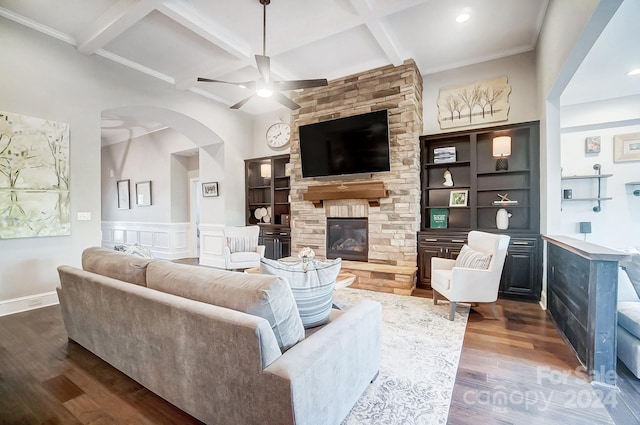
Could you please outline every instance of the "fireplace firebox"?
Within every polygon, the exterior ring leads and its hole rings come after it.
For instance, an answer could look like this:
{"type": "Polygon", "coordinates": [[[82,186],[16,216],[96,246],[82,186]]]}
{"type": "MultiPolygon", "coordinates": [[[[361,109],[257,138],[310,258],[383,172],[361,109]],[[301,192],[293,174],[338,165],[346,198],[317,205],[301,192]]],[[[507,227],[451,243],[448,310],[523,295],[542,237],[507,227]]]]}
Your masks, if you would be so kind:
{"type": "Polygon", "coordinates": [[[327,218],[326,245],[326,254],[328,259],[341,258],[345,260],[362,261],[368,261],[368,218],[327,218]]]}

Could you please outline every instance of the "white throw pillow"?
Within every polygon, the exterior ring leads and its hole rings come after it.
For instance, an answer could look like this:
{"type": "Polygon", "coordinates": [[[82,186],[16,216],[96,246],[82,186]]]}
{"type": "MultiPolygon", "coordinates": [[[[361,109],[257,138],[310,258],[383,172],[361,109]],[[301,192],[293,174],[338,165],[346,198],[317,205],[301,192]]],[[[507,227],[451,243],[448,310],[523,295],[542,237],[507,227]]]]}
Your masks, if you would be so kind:
{"type": "Polygon", "coordinates": [[[456,257],[455,267],[469,268],[478,269],[488,269],[491,261],[492,256],[489,254],[487,254],[474,250],[465,244],[462,248],[457,258],[456,257]]]}
{"type": "Polygon", "coordinates": [[[271,274],[286,279],[290,286],[297,305],[299,314],[305,329],[322,325],[328,322],[333,302],[333,293],[337,276],[341,268],[341,259],[323,261],[311,260],[306,264],[302,262],[291,263],[261,258],[260,273],[265,274],[271,274]]]}
{"type": "Polygon", "coordinates": [[[255,252],[258,244],[258,237],[256,236],[254,237],[249,236],[245,237],[227,237],[227,244],[229,248],[231,253],[242,252],[255,252]]]}

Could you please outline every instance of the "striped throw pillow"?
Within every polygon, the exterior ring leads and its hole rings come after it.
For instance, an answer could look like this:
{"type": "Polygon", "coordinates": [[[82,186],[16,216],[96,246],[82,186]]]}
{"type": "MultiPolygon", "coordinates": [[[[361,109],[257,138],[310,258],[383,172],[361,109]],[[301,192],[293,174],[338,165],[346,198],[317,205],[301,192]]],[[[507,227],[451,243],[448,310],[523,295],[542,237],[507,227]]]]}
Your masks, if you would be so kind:
{"type": "Polygon", "coordinates": [[[305,329],[322,325],[328,322],[333,302],[333,293],[337,276],[341,268],[341,259],[322,261],[312,260],[307,263],[298,262],[294,263],[288,263],[261,258],[260,272],[264,274],[276,275],[288,281],[298,308],[299,314],[305,329]]]}
{"type": "Polygon", "coordinates": [[[227,244],[229,248],[231,253],[240,252],[255,252],[258,244],[258,237],[227,237],[227,244]]]}
{"type": "Polygon", "coordinates": [[[489,254],[487,254],[474,250],[465,244],[462,248],[456,260],[455,265],[457,267],[479,269],[488,269],[491,261],[492,256],[489,254]]]}

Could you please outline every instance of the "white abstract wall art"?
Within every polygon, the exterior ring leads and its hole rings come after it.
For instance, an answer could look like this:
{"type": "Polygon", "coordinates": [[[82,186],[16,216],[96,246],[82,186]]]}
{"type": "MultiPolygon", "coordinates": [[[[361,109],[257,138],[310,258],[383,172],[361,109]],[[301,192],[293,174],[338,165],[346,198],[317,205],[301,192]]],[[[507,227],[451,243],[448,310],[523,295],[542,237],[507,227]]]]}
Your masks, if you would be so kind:
{"type": "Polygon", "coordinates": [[[69,154],[69,124],[62,123],[6,112],[0,112],[0,239],[70,235],[69,154]]]}
{"type": "Polygon", "coordinates": [[[509,111],[509,97],[511,90],[507,77],[501,77],[493,79],[477,82],[463,86],[453,87],[440,89],[438,101],[438,118],[441,129],[474,125],[507,120],[509,111]]]}

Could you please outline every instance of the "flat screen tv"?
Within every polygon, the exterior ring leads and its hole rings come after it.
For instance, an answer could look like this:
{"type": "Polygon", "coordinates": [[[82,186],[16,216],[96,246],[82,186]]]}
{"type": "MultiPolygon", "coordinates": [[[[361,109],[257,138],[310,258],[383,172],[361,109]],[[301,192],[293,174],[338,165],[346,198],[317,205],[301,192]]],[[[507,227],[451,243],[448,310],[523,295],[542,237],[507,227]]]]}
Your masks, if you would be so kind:
{"type": "Polygon", "coordinates": [[[299,130],[302,177],[317,177],[390,171],[389,131],[387,110],[380,110],[374,112],[300,126],[299,130]]]}

